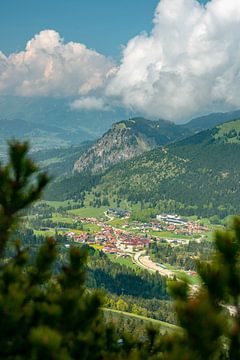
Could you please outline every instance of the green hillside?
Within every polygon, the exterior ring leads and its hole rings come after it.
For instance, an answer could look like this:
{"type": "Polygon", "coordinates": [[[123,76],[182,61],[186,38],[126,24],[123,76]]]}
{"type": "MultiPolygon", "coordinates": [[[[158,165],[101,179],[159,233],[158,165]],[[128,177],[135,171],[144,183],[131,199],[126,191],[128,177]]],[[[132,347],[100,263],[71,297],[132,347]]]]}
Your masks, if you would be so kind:
{"type": "Polygon", "coordinates": [[[218,126],[213,129],[202,132],[167,147],[155,149],[129,161],[118,165],[104,175],[97,187],[98,192],[121,198],[125,198],[132,203],[137,202],[145,203],[152,207],[158,207],[164,211],[180,212],[185,215],[198,214],[204,216],[211,216],[216,214],[222,217],[240,212],[240,207],[238,199],[240,167],[240,147],[239,132],[240,120],[218,126]]]}
{"type": "Polygon", "coordinates": [[[234,111],[223,113],[213,113],[203,116],[195,118],[188,122],[185,126],[187,126],[187,127],[195,132],[204,130],[212,128],[216,126],[225,122],[234,120],[239,118],[240,116],[240,110],[236,110],[234,111]]]}
{"type": "Polygon", "coordinates": [[[48,194],[51,198],[63,199],[80,196],[84,190],[91,191],[93,199],[96,195],[100,198],[114,199],[118,201],[127,200],[130,205],[140,202],[142,207],[151,207],[168,212],[176,212],[185,215],[200,215],[206,217],[217,215],[222,218],[228,215],[240,212],[240,205],[238,199],[240,167],[240,142],[239,138],[240,120],[235,120],[218,126],[210,130],[203,131],[172,144],[164,147],[158,147],[141,155],[115,165],[100,176],[91,176],[90,172],[72,175],[68,178],[57,182],[53,185],[48,194]]]}
{"type": "Polygon", "coordinates": [[[234,120],[236,121],[227,122],[221,125],[216,128],[216,133],[214,134],[214,138],[218,141],[225,143],[239,144],[240,142],[240,120],[234,120]]]}

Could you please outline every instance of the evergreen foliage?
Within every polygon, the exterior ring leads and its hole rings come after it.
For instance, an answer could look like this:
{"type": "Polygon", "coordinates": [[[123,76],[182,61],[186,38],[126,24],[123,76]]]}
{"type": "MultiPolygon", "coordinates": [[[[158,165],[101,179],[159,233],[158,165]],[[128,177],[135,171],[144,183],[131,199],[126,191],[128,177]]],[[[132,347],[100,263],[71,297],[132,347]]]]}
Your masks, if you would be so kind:
{"type": "MultiPolygon", "coordinates": [[[[68,265],[64,266],[60,274],[53,278],[51,270],[57,255],[55,240],[48,238],[40,249],[33,263],[29,263],[28,252],[21,248],[20,244],[16,243],[16,254],[10,261],[2,261],[0,272],[0,358],[9,359],[92,359],[103,358],[106,349],[110,352],[111,346],[107,343],[114,344],[113,336],[107,327],[102,327],[99,314],[100,298],[96,293],[86,293],[84,286],[86,251],[74,248],[70,250],[68,265]]],[[[1,167],[0,206],[0,233],[1,253],[2,255],[9,236],[9,230],[17,219],[18,212],[38,198],[47,182],[47,175],[36,175],[37,169],[27,156],[28,145],[14,142],[10,144],[10,161],[5,167],[1,167]]]]}
{"type": "Polygon", "coordinates": [[[38,170],[37,166],[26,155],[28,151],[28,147],[27,143],[11,142],[9,149],[9,163],[4,166],[0,166],[0,257],[2,257],[9,233],[9,231],[15,222],[19,211],[25,208],[40,197],[44,188],[48,182],[48,178],[45,173],[39,174],[33,179],[32,176],[36,174],[38,170]]]}

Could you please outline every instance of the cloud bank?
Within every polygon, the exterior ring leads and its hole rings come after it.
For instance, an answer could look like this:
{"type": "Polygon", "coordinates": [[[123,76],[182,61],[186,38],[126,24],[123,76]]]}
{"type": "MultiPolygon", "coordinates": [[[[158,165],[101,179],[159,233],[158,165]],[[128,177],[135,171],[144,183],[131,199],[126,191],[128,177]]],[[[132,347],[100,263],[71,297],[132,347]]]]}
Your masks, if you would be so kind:
{"type": "Polygon", "coordinates": [[[71,42],[64,44],[63,40],[57,32],[53,30],[43,30],[27,43],[25,51],[12,54],[8,57],[0,52],[0,93],[5,94],[28,96],[60,96],[64,97],[80,95],[85,95],[95,90],[104,86],[105,82],[113,68],[112,62],[106,57],[93,50],[89,49],[83,44],[71,42]]]}
{"type": "Polygon", "coordinates": [[[89,111],[87,110],[103,111],[107,111],[109,110],[109,106],[105,104],[105,103],[104,99],[100,98],[96,98],[95,96],[91,96],[87,97],[83,97],[79,99],[74,100],[71,104],[71,109],[74,110],[82,110],[89,111]]]}
{"type": "Polygon", "coordinates": [[[114,103],[150,117],[159,117],[177,121],[181,121],[208,112],[233,110],[240,107],[240,11],[239,0],[212,0],[204,6],[196,0],[161,0],[156,9],[153,21],[153,28],[150,34],[142,33],[130,40],[123,50],[121,62],[118,67],[108,58],[88,48],[83,44],[70,42],[66,44],[57,32],[52,30],[44,30],[28,42],[24,51],[6,56],[0,52],[0,94],[10,94],[26,96],[73,96],[77,98],[70,107],[75,110],[108,110],[106,103],[114,103]]]}
{"type": "Polygon", "coordinates": [[[162,117],[174,120],[179,120],[207,112],[228,110],[240,107],[240,98],[239,94],[240,82],[240,8],[239,0],[212,0],[205,7],[195,0],[161,0],[155,12],[153,31],[150,35],[144,33],[130,40],[123,52],[122,62],[116,75],[107,88],[108,95],[117,97],[126,106],[153,117],[162,117]]]}

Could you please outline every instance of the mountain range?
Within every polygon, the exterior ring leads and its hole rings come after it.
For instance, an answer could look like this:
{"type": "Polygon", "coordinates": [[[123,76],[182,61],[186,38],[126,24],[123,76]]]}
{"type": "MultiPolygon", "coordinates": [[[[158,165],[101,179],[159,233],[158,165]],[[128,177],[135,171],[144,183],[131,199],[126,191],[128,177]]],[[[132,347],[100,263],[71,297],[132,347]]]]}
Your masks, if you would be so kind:
{"type": "Polygon", "coordinates": [[[208,216],[218,213],[223,217],[240,211],[238,195],[239,189],[240,159],[240,119],[217,126],[212,129],[204,131],[165,147],[158,147],[131,160],[117,165],[104,174],[96,190],[101,193],[110,197],[114,195],[120,198],[124,198],[133,203],[138,202],[148,203],[150,207],[158,207],[159,203],[166,206],[171,206],[171,211],[181,211],[185,214],[198,214],[208,216]]]}
{"type": "MultiPolygon", "coordinates": [[[[73,99],[70,98],[66,99],[42,97],[43,98],[31,97],[9,96],[0,96],[0,124],[1,128],[0,135],[0,149],[2,150],[7,138],[15,136],[21,139],[30,139],[33,151],[39,150],[79,145],[83,141],[90,141],[98,139],[115,123],[132,117],[126,110],[120,108],[106,111],[75,111],[71,106],[73,99]]],[[[211,114],[189,121],[184,125],[180,125],[179,132],[187,132],[192,133],[212,127],[220,123],[231,120],[236,119],[240,117],[240,110],[235,112],[211,114]]]]}
{"type": "Polygon", "coordinates": [[[84,198],[86,191],[99,203],[104,199],[117,206],[122,199],[130,204],[139,203],[144,207],[190,215],[212,216],[217,215],[221,217],[240,212],[240,207],[237,195],[239,190],[240,158],[240,111],[227,113],[213,114],[192,120],[186,124],[178,125],[165,120],[153,121],[138,117],[116,122],[110,118],[94,129],[94,122],[99,123],[99,119],[94,118],[90,122],[86,118],[76,119],[65,103],[61,105],[65,112],[58,108],[59,99],[56,100],[54,111],[52,99],[34,100],[18,99],[9,99],[0,97],[1,118],[0,147],[2,156],[6,140],[12,137],[31,140],[34,145],[32,155],[44,170],[48,170],[55,179],[46,192],[45,196],[50,199],[84,198]],[[12,110],[7,106],[12,100],[12,110]],[[14,108],[16,101],[19,101],[19,106],[14,108]],[[26,109],[30,109],[27,117],[26,109]],[[104,133],[104,127],[109,129],[104,133]]]}
{"type": "MultiPolygon", "coordinates": [[[[60,198],[75,196],[86,189],[83,185],[87,182],[87,190],[98,195],[99,199],[107,198],[117,202],[123,199],[131,204],[141,203],[143,207],[155,208],[164,211],[176,212],[187,215],[212,216],[216,214],[223,217],[240,211],[240,207],[238,199],[240,166],[240,120],[234,120],[197,133],[172,142],[159,145],[150,150],[146,149],[143,153],[132,158],[118,163],[105,168],[98,165],[92,173],[90,168],[78,169],[79,173],[71,174],[66,177],[56,181],[53,187],[49,189],[48,196],[60,198]],[[66,185],[71,183],[71,186],[66,185]]],[[[90,147],[81,154],[80,158],[84,159],[89,152],[90,147]]],[[[110,131],[119,131],[118,126],[116,130],[114,126],[110,131]]],[[[96,142],[93,146],[98,146],[101,142],[96,142]]],[[[105,157],[102,165],[106,164],[105,157]]],[[[75,162],[75,168],[79,161],[75,162]]],[[[111,154],[111,147],[108,152],[111,154]]]]}
{"type": "Polygon", "coordinates": [[[126,113],[122,109],[106,112],[102,111],[75,111],[71,109],[71,103],[73,99],[69,99],[49,98],[45,97],[41,98],[29,97],[5,96],[0,96],[0,124],[1,128],[0,135],[0,148],[2,149],[6,139],[10,137],[16,137],[22,139],[29,139],[31,142],[31,146],[34,151],[46,149],[63,147],[77,145],[84,141],[94,140],[98,138],[115,122],[126,117],[126,113]]]}

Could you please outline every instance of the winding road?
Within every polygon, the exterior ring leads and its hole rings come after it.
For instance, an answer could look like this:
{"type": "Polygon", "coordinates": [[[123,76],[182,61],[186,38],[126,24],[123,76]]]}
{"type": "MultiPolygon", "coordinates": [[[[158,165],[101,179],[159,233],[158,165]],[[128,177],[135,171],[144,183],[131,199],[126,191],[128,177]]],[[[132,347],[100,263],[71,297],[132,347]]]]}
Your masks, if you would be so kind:
{"type": "Polygon", "coordinates": [[[145,250],[144,250],[134,254],[133,259],[134,262],[139,266],[152,272],[158,272],[162,275],[170,277],[172,277],[174,276],[174,272],[171,271],[163,267],[162,267],[154,262],[147,256],[144,254],[146,253],[145,250]]]}

